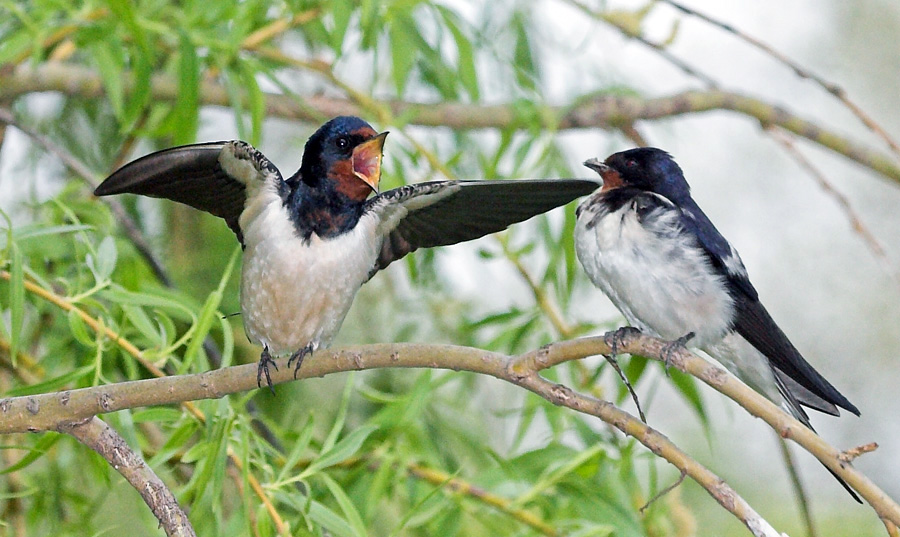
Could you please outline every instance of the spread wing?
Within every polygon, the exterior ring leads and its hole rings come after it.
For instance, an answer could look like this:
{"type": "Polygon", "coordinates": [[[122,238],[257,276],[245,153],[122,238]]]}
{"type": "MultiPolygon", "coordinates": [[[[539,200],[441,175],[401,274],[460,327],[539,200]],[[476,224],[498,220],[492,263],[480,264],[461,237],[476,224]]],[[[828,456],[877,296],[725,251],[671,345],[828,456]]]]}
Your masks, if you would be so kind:
{"type": "Polygon", "coordinates": [[[402,187],[383,193],[369,200],[366,211],[375,211],[381,219],[380,231],[384,238],[382,249],[372,274],[416,249],[454,244],[478,238],[504,229],[510,225],[523,221],[592,192],[600,186],[598,181],[577,179],[547,179],[541,180],[463,181],[442,181],[421,183],[402,187]]]}
{"type": "Polygon", "coordinates": [[[100,196],[124,193],[131,193],[167,199],[185,204],[223,218],[241,242],[242,235],[238,222],[241,213],[244,209],[248,188],[252,191],[260,185],[272,185],[285,199],[288,188],[277,168],[261,153],[246,142],[236,141],[223,141],[181,146],[152,153],[127,164],[115,172],[95,189],[95,195],[100,196]]]}

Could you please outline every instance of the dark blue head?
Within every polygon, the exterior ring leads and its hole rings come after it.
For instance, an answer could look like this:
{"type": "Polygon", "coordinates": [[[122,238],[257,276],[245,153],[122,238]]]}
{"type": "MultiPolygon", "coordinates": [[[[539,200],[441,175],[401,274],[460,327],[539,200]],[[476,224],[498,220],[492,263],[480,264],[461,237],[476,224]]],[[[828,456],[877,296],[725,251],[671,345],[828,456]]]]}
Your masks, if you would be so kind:
{"type": "Polygon", "coordinates": [[[339,116],[327,122],[312,135],[306,144],[299,174],[299,179],[312,188],[333,191],[354,201],[364,201],[372,191],[377,191],[381,170],[382,149],[386,133],[379,134],[367,123],[358,117],[350,116],[339,116]]]}
{"type": "Polygon", "coordinates": [[[613,154],[602,163],[597,159],[586,160],[585,165],[599,173],[604,180],[602,191],[620,187],[631,187],[661,195],[672,201],[677,202],[690,196],[690,188],[681,169],[668,153],[660,149],[649,147],[642,147],[613,154]]]}

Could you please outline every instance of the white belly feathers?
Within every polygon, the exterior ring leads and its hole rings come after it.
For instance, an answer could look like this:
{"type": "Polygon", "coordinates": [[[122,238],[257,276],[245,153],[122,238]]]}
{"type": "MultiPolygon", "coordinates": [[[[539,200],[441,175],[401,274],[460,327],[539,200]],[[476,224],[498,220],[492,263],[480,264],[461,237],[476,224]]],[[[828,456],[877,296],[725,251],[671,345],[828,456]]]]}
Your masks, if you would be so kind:
{"type": "Polygon", "coordinates": [[[298,237],[279,196],[273,192],[261,192],[249,199],[240,221],[246,247],[243,257],[241,289],[241,304],[245,329],[251,341],[265,345],[273,356],[290,354],[310,343],[314,349],[329,344],[337,332],[352,303],[355,294],[367,279],[381,246],[382,238],[375,233],[377,218],[370,214],[363,216],[354,230],[329,239],[322,239],[314,234],[308,242],[298,237]]]}
{"type": "Polygon", "coordinates": [[[691,345],[702,347],[720,340],[726,335],[733,312],[733,301],[728,293],[722,276],[716,274],[690,235],[681,232],[677,213],[656,208],[643,223],[639,221],[631,201],[614,212],[607,212],[604,203],[595,203],[593,197],[584,203],[576,225],[575,238],[578,257],[592,281],[605,292],[632,325],[654,335],[671,340],[692,332],[696,333],[691,345]]]}

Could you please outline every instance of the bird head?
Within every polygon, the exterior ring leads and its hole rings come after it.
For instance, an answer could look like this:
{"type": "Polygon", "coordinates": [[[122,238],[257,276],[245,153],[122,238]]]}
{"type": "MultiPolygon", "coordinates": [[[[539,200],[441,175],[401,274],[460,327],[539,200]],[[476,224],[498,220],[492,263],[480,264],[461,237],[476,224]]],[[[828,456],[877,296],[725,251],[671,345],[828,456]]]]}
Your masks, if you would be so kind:
{"type": "Polygon", "coordinates": [[[355,201],[364,201],[372,191],[377,191],[380,178],[384,142],[388,132],[378,133],[367,123],[358,117],[350,116],[341,116],[328,121],[311,136],[305,147],[300,173],[301,180],[313,187],[321,187],[324,181],[329,181],[336,191],[355,201]]]}
{"type": "Polygon", "coordinates": [[[596,171],[603,179],[602,191],[623,187],[630,187],[659,194],[674,202],[689,196],[690,190],[682,171],[669,154],[662,150],[650,147],[642,147],[613,154],[604,161],[595,158],[585,161],[584,165],[596,171]]]}

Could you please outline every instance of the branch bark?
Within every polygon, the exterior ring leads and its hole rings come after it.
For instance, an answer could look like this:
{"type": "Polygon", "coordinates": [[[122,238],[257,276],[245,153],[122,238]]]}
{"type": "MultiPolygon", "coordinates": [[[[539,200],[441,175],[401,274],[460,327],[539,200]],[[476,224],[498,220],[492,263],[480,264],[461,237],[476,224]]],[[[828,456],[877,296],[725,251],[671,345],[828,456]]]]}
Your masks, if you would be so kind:
{"type": "MultiPolygon", "coordinates": [[[[539,372],[564,362],[612,351],[602,336],[555,343],[516,357],[473,348],[446,345],[392,344],[358,346],[316,352],[299,371],[299,378],[309,378],[337,372],[388,367],[443,368],[489,375],[525,388],[556,404],[600,418],[637,439],[653,452],[667,460],[700,484],[722,505],[740,519],[754,535],[779,535],[738,494],[714,474],[689,457],[663,435],[610,403],[576,393],[568,387],[552,383],[540,377],[539,372]]],[[[99,414],[130,408],[222,397],[231,393],[256,389],[256,364],[248,364],[198,374],[127,382],[48,394],[0,399],[0,433],[55,430],[63,423],[87,419],[99,414]]],[[[840,452],[767,400],[732,377],[724,370],[686,351],[677,351],[669,355],[672,365],[699,378],[714,388],[735,400],[754,415],[763,419],[786,438],[791,438],[833,470],[865,498],[883,519],[900,525],[900,507],[866,477],[854,469],[840,452]]],[[[665,341],[646,336],[626,337],[617,350],[660,359],[665,341]]],[[[283,367],[272,375],[274,384],[293,380],[293,368],[283,367]]]]}
{"type": "Polygon", "coordinates": [[[69,434],[99,454],[139,492],[169,537],[197,537],[186,515],[169,489],[145,462],[139,454],[135,452],[119,434],[106,423],[95,416],[84,420],[63,422],[59,423],[57,427],[58,432],[69,434]]]}
{"type": "MultiPolygon", "coordinates": [[[[754,119],[765,126],[775,125],[827,148],[877,172],[896,183],[900,183],[900,165],[887,155],[858,143],[796,115],[783,108],[756,98],[727,91],[712,90],[708,91],[689,91],[665,97],[649,99],[626,96],[600,95],[584,97],[571,106],[549,106],[544,110],[548,128],[561,129],[591,128],[618,129],[629,127],[637,120],[653,120],[693,113],[721,110],[729,110],[754,119]]],[[[0,73],[0,103],[29,93],[51,91],[82,98],[97,98],[105,95],[101,77],[94,71],[78,65],[56,62],[33,67],[26,64],[4,68],[0,73]]],[[[409,123],[425,126],[442,126],[456,129],[515,128],[521,124],[516,106],[511,104],[485,105],[458,103],[419,103],[395,100],[372,102],[390,109],[394,117],[403,117],[409,123]]],[[[365,114],[363,108],[353,100],[334,98],[317,95],[305,97],[302,102],[291,96],[266,93],[266,116],[303,121],[319,122],[322,116],[351,115],[365,114]]],[[[158,101],[176,101],[178,94],[178,82],[170,76],[156,74],[151,81],[152,99],[158,101]]],[[[232,103],[224,86],[207,80],[201,83],[199,92],[201,104],[228,107],[232,103]]],[[[126,73],[123,77],[123,90],[129,94],[134,88],[134,77],[126,73]]]]}

